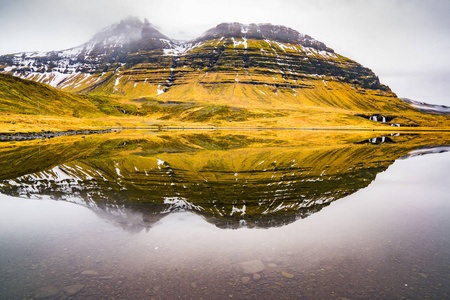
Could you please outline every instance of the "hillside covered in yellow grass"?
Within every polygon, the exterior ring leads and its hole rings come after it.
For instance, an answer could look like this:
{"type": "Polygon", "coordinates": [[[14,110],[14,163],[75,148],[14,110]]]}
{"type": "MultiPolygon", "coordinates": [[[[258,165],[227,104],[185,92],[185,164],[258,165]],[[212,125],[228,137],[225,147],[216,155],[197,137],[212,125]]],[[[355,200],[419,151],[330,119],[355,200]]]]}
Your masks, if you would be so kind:
{"type": "Polygon", "coordinates": [[[174,127],[186,128],[195,127],[234,127],[257,128],[325,128],[351,129],[404,130],[414,130],[425,129],[442,130],[450,127],[449,116],[424,114],[412,109],[401,112],[384,114],[391,117],[390,122],[396,122],[405,126],[399,127],[393,127],[387,124],[373,121],[358,115],[359,111],[318,107],[300,108],[285,108],[273,109],[253,107],[246,108],[221,105],[194,103],[186,103],[175,101],[165,101],[150,99],[135,101],[123,97],[117,98],[74,94],[60,91],[47,85],[21,79],[6,75],[0,75],[0,132],[5,133],[71,130],[84,129],[123,128],[127,127],[138,128],[157,127],[155,128],[174,127]]]}
{"type": "Polygon", "coordinates": [[[0,72],[8,75],[0,75],[0,132],[19,132],[114,127],[213,127],[374,129],[381,130],[444,130],[450,127],[450,116],[424,113],[398,98],[371,70],[352,60],[339,54],[321,42],[287,27],[262,24],[223,23],[209,30],[195,40],[183,43],[172,40],[147,23],[132,18],[113,25],[98,34],[86,44],[67,50],[44,53],[22,53],[0,56],[0,72]]]}

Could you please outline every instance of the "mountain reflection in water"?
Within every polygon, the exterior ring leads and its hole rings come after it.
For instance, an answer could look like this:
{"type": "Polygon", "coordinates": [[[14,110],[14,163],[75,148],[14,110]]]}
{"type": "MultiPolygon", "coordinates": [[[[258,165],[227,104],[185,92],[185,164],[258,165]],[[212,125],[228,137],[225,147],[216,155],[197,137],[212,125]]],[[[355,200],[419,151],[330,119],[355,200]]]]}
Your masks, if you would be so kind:
{"type": "Polygon", "coordinates": [[[375,178],[377,174],[387,169],[396,159],[407,156],[413,150],[422,149],[420,153],[434,152],[422,147],[450,144],[448,138],[435,135],[387,134],[388,138],[378,138],[370,134],[258,132],[244,133],[224,132],[202,133],[141,133],[112,134],[84,139],[74,137],[16,144],[2,144],[0,150],[0,192],[7,195],[34,198],[45,198],[75,202],[88,207],[101,216],[129,231],[136,232],[147,229],[164,217],[173,212],[183,210],[194,212],[219,228],[267,228],[285,225],[318,212],[332,202],[368,186],[375,178]],[[390,141],[385,143],[366,143],[365,141],[390,141]]]}

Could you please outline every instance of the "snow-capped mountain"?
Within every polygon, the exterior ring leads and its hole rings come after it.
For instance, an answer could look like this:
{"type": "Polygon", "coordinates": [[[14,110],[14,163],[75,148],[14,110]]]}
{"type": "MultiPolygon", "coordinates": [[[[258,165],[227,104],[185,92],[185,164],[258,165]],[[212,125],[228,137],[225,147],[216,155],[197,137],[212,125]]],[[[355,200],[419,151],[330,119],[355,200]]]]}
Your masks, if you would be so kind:
{"type": "Polygon", "coordinates": [[[429,112],[427,113],[441,114],[450,115],[450,107],[443,105],[437,105],[413,100],[406,98],[401,98],[404,102],[409,104],[414,107],[422,111],[429,112]]]}
{"type": "Polygon", "coordinates": [[[122,46],[128,43],[136,41],[142,39],[152,38],[169,40],[169,38],[162,34],[157,30],[149,23],[145,18],[143,23],[137,18],[128,18],[118,23],[108,27],[99,32],[91,39],[90,43],[101,43],[105,45],[122,46]]]}
{"type": "MultiPolygon", "coordinates": [[[[93,36],[93,38],[84,44],[76,47],[60,51],[19,53],[2,56],[0,62],[3,66],[3,71],[25,79],[29,79],[43,83],[62,89],[69,86],[73,87],[76,78],[83,77],[85,80],[104,66],[109,66],[114,63],[123,63],[118,60],[118,53],[120,53],[131,44],[137,41],[146,42],[146,47],[173,47],[173,43],[165,36],[158,31],[149,23],[147,19],[143,22],[136,18],[131,17],[105,28],[93,36]]],[[[76,85],[80,85],[80,81],[76,85]]]]}
{"type": "Polygon", "coordinates": [[[288,27],[269,24],[250,24],[248,25],[234,22],[236,23],[223,23],[218,25],[214,28],[211,28],[194,41],[204,41],[223,38],[253,39],[260,40],[268,40],[277,41],[282,43],[297,44],[305,47],[309,47],[323,51],[335,52],[331,49],[326,47],[324,43],[318,41],[307,35],[298,32],[288,27]]]}
{"type": "Polygon", "coordinates": [[[165,100],[213,102],[217,104],[231,104],[235,106],[293,105],[338,107],[348,109],[369,110],[376,111],[388,105],[392,111],[412,108],[403,102],[386,86],[381,84],[377,76],[369,69],[337,53],[323,43],[290,28],[268,24],[257,24],[223,23],[207,31],[199,38],[186,42],[174,41],[162,34],[146,20],[143,22],[136,18],[129,18],[104,29],[83,45],[66,50],[41,53],[17,53],[0,57],[0,72],[8,73],[22,78],[49,84],[59,89],[72,92],[123,96],[132,98],[155,97],[165,100]]]}

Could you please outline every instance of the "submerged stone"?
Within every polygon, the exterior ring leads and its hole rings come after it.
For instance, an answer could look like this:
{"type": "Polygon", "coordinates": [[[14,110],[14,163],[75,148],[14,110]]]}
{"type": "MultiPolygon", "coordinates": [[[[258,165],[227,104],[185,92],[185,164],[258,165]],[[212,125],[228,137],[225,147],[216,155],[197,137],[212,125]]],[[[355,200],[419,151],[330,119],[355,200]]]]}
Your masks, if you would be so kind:
{"type": "Polygon", "coordinates": [[[265,266],[261,261],[257,260],[253,260],[251,261],[247,261],[239,263],[235,265],[235,269],[245,274],[253,274],[258,273],[264,270],[265,268],[265,266]]]}
{"type": "Polygon", "coordinates": [[[97,276],[100,274],[96,271],[92,270],[86,270],[82,272],[81,275],[88,276],[97,276]]]}
{"type": "Polygon", "coordinates": [[[46,287],[42,287],[36,290],[34,294],[35,299],[48,299],[56,296],[59,294],[59,290],[57,287],[53,286],[44,286],[46,287]]]}
{"type": "Polygon", "coordinates": [[[283,271],[282,274],[283,277],[290,279],[294,277],[294,275],[283,271]]]}
{"type": "Polygon", "coordinates": [[[79,293],[84,287],[84,285],[78,284],[76,285],[72,285],[64,287],[63,290],[67,296],[73,296],[79,293]]]}
{"type": "Polygon", "coordinates": [[[250,277],[246,276],[241,278],[241,282],[244,284],[246,284],[250,283],[251,279],[250,277]]]}

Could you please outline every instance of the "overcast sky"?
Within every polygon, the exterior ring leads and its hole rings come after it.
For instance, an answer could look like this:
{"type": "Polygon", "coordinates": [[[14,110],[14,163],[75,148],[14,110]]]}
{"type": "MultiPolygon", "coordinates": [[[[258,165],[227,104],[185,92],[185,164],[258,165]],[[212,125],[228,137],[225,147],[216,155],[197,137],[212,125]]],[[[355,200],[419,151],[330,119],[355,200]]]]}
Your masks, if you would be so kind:
{"type": "Polygon", "coordinates": [[[370,68],[399,96],[432,103],[450,105],[450,0],[271,0],[227,0],[223,1],[203,0],[157,0],[0,0],[0,54],[38,50],[43,51],[60,50],[80,45],[88,40],[101,29],[129,16],[145,18],[167,36],[178,39],[190,39],[198,36],[208,29],[222,22],[269,23],[288,26],[323,42],[337,52],[350,58],[370,68]]]}

